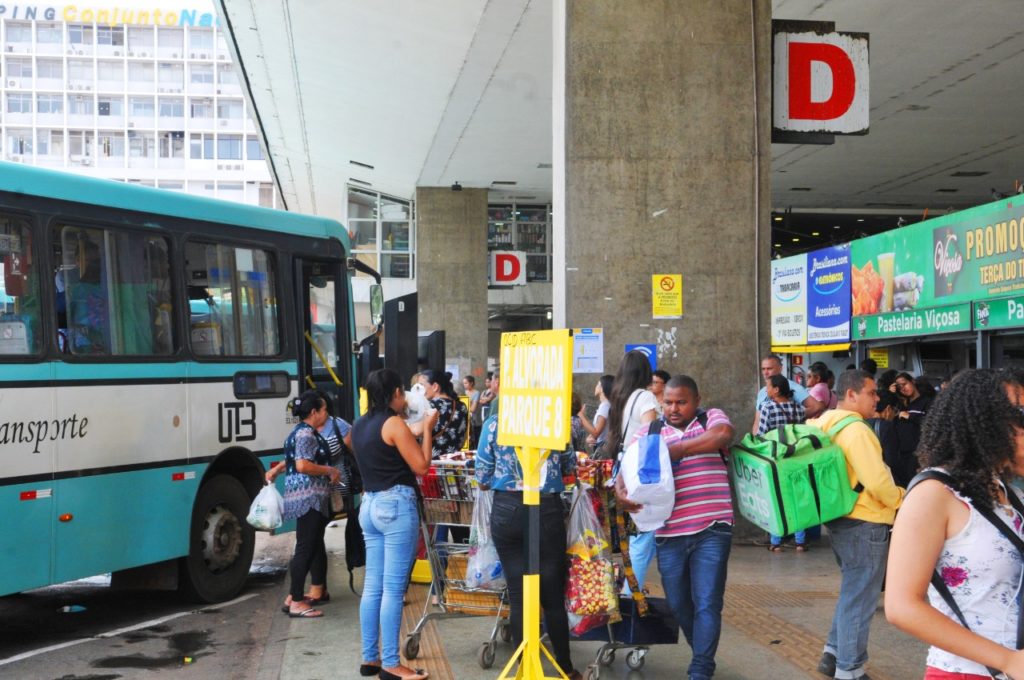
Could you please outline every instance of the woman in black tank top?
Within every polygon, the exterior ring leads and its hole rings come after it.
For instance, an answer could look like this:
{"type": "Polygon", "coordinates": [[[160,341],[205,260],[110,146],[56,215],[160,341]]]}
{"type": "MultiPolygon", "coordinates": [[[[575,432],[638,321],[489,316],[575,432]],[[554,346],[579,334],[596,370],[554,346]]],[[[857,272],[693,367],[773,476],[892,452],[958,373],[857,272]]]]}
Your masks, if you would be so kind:
{"type": "Polygon", "coordinates": [[[426,417],[422,442],[418,443],[401,415],[406,410],[405,394],[400,377],[392,369],[380,369],[369,374],[365,385],[369,402],[369,411],[355,423],[352,433],[353,448],[362,477],[364,491],[359,517],[366,543],[366,565],[363,592],[360,604],[360,620],[362,639],[362,660],[360,674],[367,677],[377,675],[384,680],[423,680],[428,675],[402,665],[399,656],[399,635],[403,600],[418,541],[419,521],[416,499],[416,475],[423,475],[430,469],[433,425],[437,417],[436,411],[426,417]]]}

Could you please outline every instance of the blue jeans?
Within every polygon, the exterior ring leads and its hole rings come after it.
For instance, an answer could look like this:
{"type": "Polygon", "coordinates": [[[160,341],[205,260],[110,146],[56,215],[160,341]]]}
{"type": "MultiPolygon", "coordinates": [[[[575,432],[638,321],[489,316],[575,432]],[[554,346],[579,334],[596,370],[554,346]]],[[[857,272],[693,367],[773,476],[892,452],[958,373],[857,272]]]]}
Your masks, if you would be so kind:
{"type": "Polygon", "coordinates": [[[868,659],[868,641],[871,622],[876,609],[884,578],[889,544],[889,525],[846,518],[840,518],[827,524],[831,537],[832,549],[841,571],[841,586],[829,635],[824,651],[836,656],[835,679],[852,680],[865,675],[864,666],[868,659]]]}
{"type": "Polygon", "coordinates": [[[658,563],[667,600],[693,652],[688,674],[691,680],[706,680],[713,676],[716,665],[714,660],[721,632],[721,618],[728,559],[731,547],[732,526],[722,523],[715,523],[711,527],[692,535],[656,539],[658,563]]]}
{"type": "Polygon", "coordinates": [[[359,515],[366,546],[366,561],[364,583],[360,606],[363,663],[381,661],[384,669],[400,665],[399,640],[403,601],[418,542],[419,521],[415,490],[410,486],[397,485],[381,492],[364,492],[359,515]]]}
{"type": "MultiPolygon", "coordinates": [[[[794,532],[795,541],[797,545],[804,545],[806,542],[806,533],[805,529],[800,531],[794,532]]],[[[775,546],[777,545],[781,545],[783,537],[782,536],[770,535],[771,545],[775,546]]]]}

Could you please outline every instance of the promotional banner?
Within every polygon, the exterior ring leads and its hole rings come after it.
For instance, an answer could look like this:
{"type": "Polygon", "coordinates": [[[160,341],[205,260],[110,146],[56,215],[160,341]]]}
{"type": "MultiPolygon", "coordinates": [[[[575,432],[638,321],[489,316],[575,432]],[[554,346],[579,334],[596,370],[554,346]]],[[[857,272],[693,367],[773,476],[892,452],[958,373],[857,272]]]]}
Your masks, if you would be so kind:
{"type": "Polygon", "coordinates": [[[851,304],[850,269],[850,247],[848,243],[812,252],[807,255],[807,344],[825,344],[847,342],[850,338],[850,308],[851,304]]]}
{"type": "Polygon", "coordinates": [[[852,313],[853,317],[919,309],[981,299],[1008,296],[1024,289],[1024,200],[1018,197],[984,205],[855,241],[851,245],[852,269],[852,313]]]}
{"type": "Polygon", "coordinates": [[[806,342],[807,334],[807,254],[803,254],[771,261],[771,332],[773,345],[801,345],[806,342]]]}

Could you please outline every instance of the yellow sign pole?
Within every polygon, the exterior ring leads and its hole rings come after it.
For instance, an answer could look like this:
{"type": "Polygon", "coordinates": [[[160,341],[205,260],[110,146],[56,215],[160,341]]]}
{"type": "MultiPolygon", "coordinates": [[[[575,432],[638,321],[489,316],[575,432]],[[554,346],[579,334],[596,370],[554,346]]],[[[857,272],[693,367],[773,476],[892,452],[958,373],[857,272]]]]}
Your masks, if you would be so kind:
{"type": "Polygon", "coordinates": [[[502,380],[499,407],[498,444],[514,446],[523,472],[523,502],[527,511],[524,539],[528,552],[523,578],[523,641],[501,673],[499,680],[566,680],[567,676],[561,671],[550,653],[540,642],[540,471],[552,448],[560,450],[568,443],[571,391],[572,334],[565,330],[502,334],[501,360],[502,380]],[[545,675],[543,661],[545,656],[558,673],[555,677],[545,675]]]}

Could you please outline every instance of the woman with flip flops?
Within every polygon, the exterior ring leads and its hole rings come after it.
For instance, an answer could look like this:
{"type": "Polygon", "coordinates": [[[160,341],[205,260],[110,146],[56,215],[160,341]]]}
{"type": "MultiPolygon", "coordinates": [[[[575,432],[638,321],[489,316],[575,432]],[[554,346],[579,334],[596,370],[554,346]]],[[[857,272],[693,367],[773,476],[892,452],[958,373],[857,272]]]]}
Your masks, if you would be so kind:
{"type": "MultiPolygon", "coordinates": [[[[340,471],[329,464],[331,448],[318,431],[328,420],[327,403],[321,395],[309,389],[291,403],[292,413],[300,420],[284,443],[285,464],[284,520],[296,520],[296,545],[290,568],[291,586],[282,611],[294,618],[314,618],[322,616],[322,612],[314,607],[316,603],[327,601],[326,588],[327,557],[324,541],[324,532],[331,515],[329,495],[331,485],[338,483],[340,471]],[[303,593],[307,573],[312,581],[311,592],[308,596],[303,593]]],[[[273,483],[283,466],[276,466],[266,473],[267,483],[273,483]]]]}

